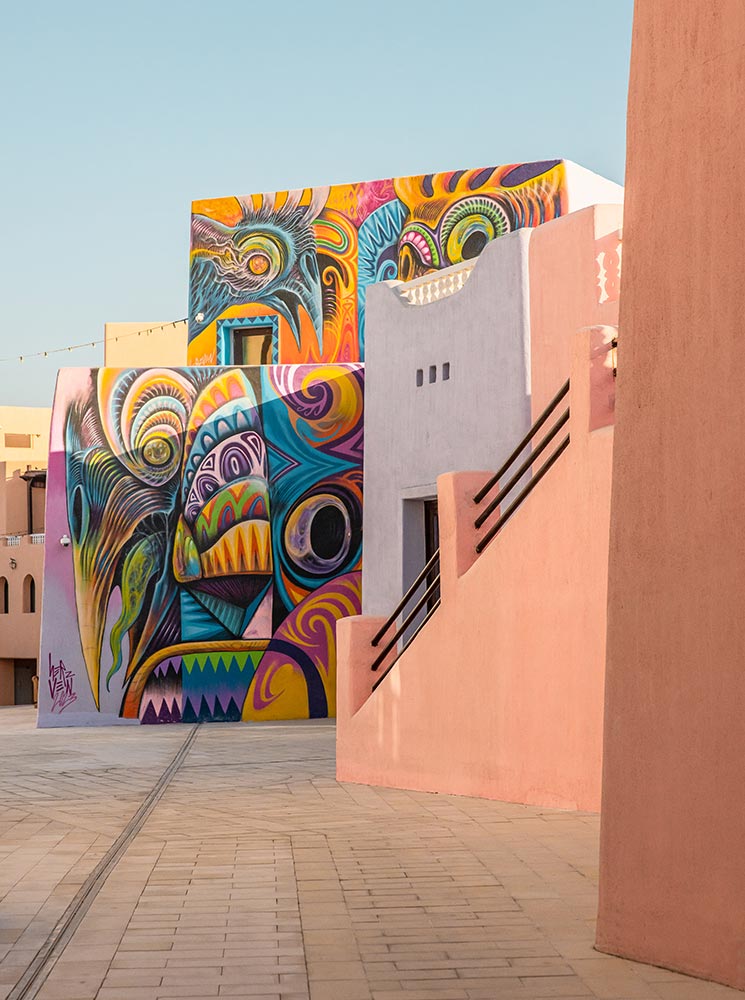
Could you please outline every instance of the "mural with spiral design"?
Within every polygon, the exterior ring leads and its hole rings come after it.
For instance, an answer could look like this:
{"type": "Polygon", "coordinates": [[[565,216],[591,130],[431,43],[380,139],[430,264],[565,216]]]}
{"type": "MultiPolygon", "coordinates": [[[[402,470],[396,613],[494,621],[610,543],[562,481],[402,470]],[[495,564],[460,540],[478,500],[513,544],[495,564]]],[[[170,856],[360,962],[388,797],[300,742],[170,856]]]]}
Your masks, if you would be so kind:
{"type": "MultiPolygon", "coordinates": [[[[52,433],[60,443],[50,460],[48,529],[71,544],[49,552],[45,582],[42,662],[63,663],[74,677],[76,700],[68,711],[79,724],[95,716],[156,723],[325,717],[335,715],[335,623],[340,616],[360,613],[363,366],[352,363],[220,368],[62,371],[58,385],[52,433]]],[[[41,714],[55,711],[42,697],[41,714]]]]}
{"type": "Polygon", "coordinates": [[[536,226],[567,212],[566,166],[561,160],[472,169],[371,182],[193,202],[192,210],[188,359],[191,364],[229,364],[240,360],[231,355],[231,339],[224,333],[245,324],[265,324],[273,339],[273,357],[281,363],[349,362],[363,360],[365,291],[369,284],[391,278],[406,281],[477,256],[489,241],[516,229],[536,226]]]}

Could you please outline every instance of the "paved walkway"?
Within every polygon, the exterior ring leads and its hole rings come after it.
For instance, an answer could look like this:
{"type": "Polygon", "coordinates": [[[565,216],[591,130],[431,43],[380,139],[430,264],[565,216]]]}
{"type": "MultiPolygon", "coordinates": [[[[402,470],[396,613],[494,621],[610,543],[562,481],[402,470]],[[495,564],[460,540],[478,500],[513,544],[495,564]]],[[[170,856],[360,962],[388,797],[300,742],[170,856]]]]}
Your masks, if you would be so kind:
{"type": "Polygon", "coordinates": [[[35,731],[29,709],[0,709],[0,996],[65,1000],[144,1000],[234,997],[268,1000],[530,1000],[553,997],[616,1000],[702,1000],[743,996],[736,991],[598,954],[592,948],[597,876],[597,817],[459,797],[338,784],[334,778],[334,727],[327,722],[200,726],[165,791],[156,785],[193,730],[186,726],[35,731]],[[162,794],[139,827],[131,822],[154,789],[162,794]],[[89,880],[102,861],[111,865],[95,886],[89,880]],[[109,853],[116,844],[124,852],[117,862],[109,853]]]}

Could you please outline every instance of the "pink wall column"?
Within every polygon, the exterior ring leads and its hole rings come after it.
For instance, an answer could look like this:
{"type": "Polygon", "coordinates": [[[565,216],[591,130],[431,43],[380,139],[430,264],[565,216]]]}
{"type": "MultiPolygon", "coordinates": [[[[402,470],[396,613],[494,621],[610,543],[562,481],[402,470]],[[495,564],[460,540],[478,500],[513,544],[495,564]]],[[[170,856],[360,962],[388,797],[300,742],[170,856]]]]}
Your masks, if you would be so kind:
{"type": "Polygon", "coordinates": [[[571,362],[571,444],[491,545],[475,560],[472,498],[486,473],[453,473],[439,478],[442,604],[378,689],[369,694],[375,675],[368,669],[376,653],[368,644],[380,621],[360,617],[341,620],[337,625],[339,698],[337,718],[337,777],[342,780],[474,795],[557,807],[595,809],[599,806],[606,615],[606,587],[612,427],[591,431],[592,380],[599,380],[612,393],[613,380],[609,365],[598,367],[591,358],[607,346],[614,331],[605,327],[581,331],[575,338],[571,362]]]}
{"type": "Polygon", "coordinates": [[[745,4],[740,0],[681,3],[677,0],[636,0],[630,86],[624,260],[611,533],[605,751],[598,948],[745,988],[745,616],[745,526],[743,346],[745,339],[745,283],[743,273],[745,130],[742,126],[742,96],[745,89],[745,4]]]}
{"type": "Polygon", "coordinates": [[[618,325],[621,232],[623,209],[621,205],[598,205],[575,213],[537,228],[531,233],[530,252],[531,396],[533,418],[540,413],[565,381],[569,372],[574,335],[579,328],[597,325],[618,325]]]}

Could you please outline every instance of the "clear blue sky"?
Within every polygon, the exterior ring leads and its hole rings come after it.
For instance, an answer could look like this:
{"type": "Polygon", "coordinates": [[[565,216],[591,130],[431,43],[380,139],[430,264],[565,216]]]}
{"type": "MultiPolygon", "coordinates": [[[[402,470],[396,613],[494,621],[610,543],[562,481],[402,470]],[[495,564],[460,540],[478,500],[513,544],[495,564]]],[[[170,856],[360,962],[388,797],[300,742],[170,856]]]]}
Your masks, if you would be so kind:
{"type": "MultiPolygon", "coordinates": [[[[104,321],[166,321],[186,316],[189,212],[192,199],[555,157],[568,157],[622,184],[632,0],[534,0],[530,3],[475,0],[463,3],[339,0],[275,3],[226,0],[210,4],[193,0],[128,0],[122,3],[41,0],[7,7],[2,24],[0,176],[4,205],[0,261],[2,284],[0,358],[102,339],[104,321]]],[[[0,404],[50,405],[57,365],[101,365],[101,347],[45,359],[0,364],[0,404]]]]}

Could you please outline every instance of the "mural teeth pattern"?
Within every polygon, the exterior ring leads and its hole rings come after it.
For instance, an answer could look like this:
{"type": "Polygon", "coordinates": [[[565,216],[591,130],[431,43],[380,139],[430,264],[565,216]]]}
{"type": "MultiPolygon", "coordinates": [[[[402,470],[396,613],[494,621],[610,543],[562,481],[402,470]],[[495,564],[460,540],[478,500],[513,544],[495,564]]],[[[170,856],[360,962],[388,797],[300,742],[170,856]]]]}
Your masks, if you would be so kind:
{"type": "Polygon", "coordinates": [[[263,655],[263,651],[229,653],[222,654],[217,651],[190,656],[186,659],[183,698],[183,720],[205,722],[240,721],[242,704],[258,663],[263,655]]]}
{"type": "Polygon", "coordinates": [[[241,722],[241,710],[233,697],[229,697],[224,708],[220,698],[215,698],[213,703],[208,702],[207,698],[203,695],[201,699],[195,698],[193,703],[191,698],[185,698],[183,722],[241,722]]]}
{"type": "Polygon", "coordinates": [[[181,707],[181,657],[170,657],[158,663],[152,674],[140,706],[140,723],[145,724],[159,724],[180,722],[182,718],[181,707]]]}
{"type": "Polygon", "coordinates": [[[162,724],[168,724],[181,722],[182,718],[178,700],[174,697],[170,703],[164,699],[159,702],[159,707],[156,707],[158,700],[148,699],[140,719],[141,724],[145,725],[162,724]]]}
{"type": "Polygon", "coordinates": [[[272,573],[271,536],[269,521],[255,520],[234,525],[206,552],[200,556],[204,578],[253,573],[272,573]]]}
{"type": "Polygon", "coordinates": [[[241,651],[221,653],[216,651],[169,658],[156,665],[150,677],[141,703],[140,722],[145,725],[167,724],[181,722],[206,722],[241,721],[241,708],[257,666],[264,654],[263,649],[250,652],[241,651]]]}

